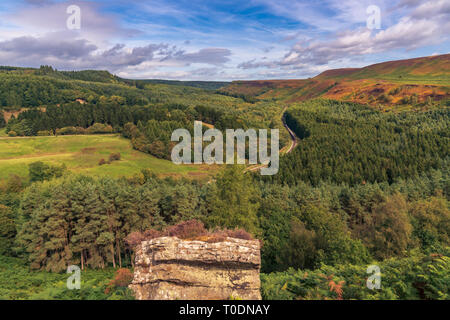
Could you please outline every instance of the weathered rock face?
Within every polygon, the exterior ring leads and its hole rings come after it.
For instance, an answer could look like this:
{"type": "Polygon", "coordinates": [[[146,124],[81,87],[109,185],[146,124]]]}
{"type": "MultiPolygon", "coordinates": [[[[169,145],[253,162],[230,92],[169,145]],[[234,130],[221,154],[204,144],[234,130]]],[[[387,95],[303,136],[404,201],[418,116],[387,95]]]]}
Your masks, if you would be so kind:
{"type": "Polygon", "coordinates": [[[249,300],[261,299],[260,290],[260,244],[258,240],[247,240],[228,238],[222,242],[211,243],[200,241],[188,241],[179,239],[175,237],[163,237],[141,242],[136,249],[134,278],[130,287],[135,293],[136,298],[140,300],[225,300],[231,297],[249,300]]]}

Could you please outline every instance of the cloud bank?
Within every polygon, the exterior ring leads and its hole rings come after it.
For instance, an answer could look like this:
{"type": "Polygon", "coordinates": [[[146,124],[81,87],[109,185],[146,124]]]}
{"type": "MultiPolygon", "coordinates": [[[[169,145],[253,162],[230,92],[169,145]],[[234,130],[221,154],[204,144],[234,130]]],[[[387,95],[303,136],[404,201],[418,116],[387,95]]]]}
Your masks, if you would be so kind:
{"type": "Polygon", "coordinates": [[[283,78],[300,78],[312,76],[329,68],[361,66],[394,58],[405,58],[449,52],[450,16],[450,2],[446,0],[430,0],[425,2],[417,0],[378,0],[382,13],[382,30],[368,30],[365,24],[367,6],[372,4],[373,0],[326,0],[319,3],[306,0],[253,0],[245,4],[233,0],[229,3],[196,1],[155,0],[145,2],[132,0],[85,1],[26,0],[21,2],[9,0],[3,0],[6,9],[0,12],[0,65],[8,65],[36,67],[45,63],[64,70],[103,69],[129,78],[162,77],[171,79],[214,80],[283,78]],[[80,30],[68,30],[66,26],[67,6],[75,4],[81,7],[82,21],[80,30]]]}

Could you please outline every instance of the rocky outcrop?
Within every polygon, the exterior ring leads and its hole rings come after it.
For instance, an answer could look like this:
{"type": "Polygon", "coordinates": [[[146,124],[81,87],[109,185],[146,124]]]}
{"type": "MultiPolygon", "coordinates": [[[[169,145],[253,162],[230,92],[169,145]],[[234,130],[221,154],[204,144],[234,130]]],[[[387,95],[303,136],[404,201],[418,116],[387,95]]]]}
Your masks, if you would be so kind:
{"type": "Polygon", "coordinates": [[[261,299],[260,290],[260,244],[258,240],[247,240],[228,238],[220,242],[191,241],[179,239],[175,237],[163,237],[141,242],[136,249],[134,278],[130,286],[135,293],[136,298],[140,300],[223,300],[233,298],[252,300],[261,299]]]}

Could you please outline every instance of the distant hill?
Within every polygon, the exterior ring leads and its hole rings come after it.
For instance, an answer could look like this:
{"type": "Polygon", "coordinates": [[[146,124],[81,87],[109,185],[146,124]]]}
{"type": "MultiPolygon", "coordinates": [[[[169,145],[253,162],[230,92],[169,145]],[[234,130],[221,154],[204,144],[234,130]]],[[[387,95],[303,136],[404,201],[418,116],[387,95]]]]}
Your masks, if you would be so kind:
{"type": "Polygon", "coordinates": [[[0,110],[7,110],[3,117],[8,120],[8,113],[15,114],[25,108],[64,104],[76,101],[80,101],[97,103],[100,99],[110,99],[117,100],[119,104],[134,105],[161,104],[173,103],[190,105],[194,101],[186,97],[193,94],[201,96],[202,104],[212,104],[211,100],[233,100],[214,93],[218,89],[231,83],[225,82],[192,81],[150,80],[137,80],[121,78],[107,71],[97,70],[67,71],[60,71],[45,65],[38,68],[26,68],[10,66],[0,66],[0,110]]]}
{"type": "Polygon", "coordinates": [[[70,71],[59,71],[49,66],[42,66],[39,68],[26,68],[6,66],[0,66],[0,73],[14,74],[19,75],[29,75],[48,76],[63,80],[79,80],[91,82],[110,83],[114,84],[121,83],[134,86],[139,86],[143,87],[146,84],[161,84],[168,85],[185,86],[211,90],[216,90],[230,84],[230,82],[208,81],[182,81],[174,80],[152,79],[127,79],[116,76],[105,70],[92,70],[70,71]]]}
{"type": "Polygon", "coordinates": [[[67,78],[77,80],[97,82],[108,83],[117,83],[122,81],[119,77],[113,75],[107,71],[93,70],[84,70],[82,71],[60,71],[59,73],[67,78]]]}
{"type": "Polygon", "coordinates": [[[374,105],[378,104],[397,105],[423,104],[429,101],[441,101],[448,104],[450,96],[450,54],[443,55],[385,62],[361,68],[351,68],[328,70],[313,78],[296,80],[270,80],[248,81],[236,81],[224,88],[220,89],[224,94],[253,96],[262,99],[279,99],[289,103],[319,97],[330,98],[345,101],[350,101],[374,105]]]}
{"type": "Polygon", "coordinates": [[[209,90],[216,90],[231,84],[231,82],[208,81],[186,81],[172,80],[154,79],[150,79],[148,80],[127,80],[130,81],[134,81],[138,83],[162,84],[169,85],[186,86],[204,89],[209,90]]]}
{"type": "Polygon", "coordinates": [[[335,69],[326,71],[318,75],[315,79],[341,78],[344,79],[365,79],[369,78],[390,80],[399,79],[434,80],[450,80],[450,54],[426,57],[403,60],[385,62],[371,65],[366,67],[360,68],[335,69]]]}
{"type": "Polygon", "coordinates": [[[123,98],[125,104],[130,105],[154,103],[164,103],[184,98],[186,91],[202,91],[204,95],[216,92],[253,103],[259,100],[273,99],[287,103],[298,102],[320,97],[338,100],[355,102],[377,106],[424,106],[437,103],[450,106],[450,54],[386,62],[359,68],[351,68],[328,70],[312,78],[295,80],[267,80],[226,82],[206,81],[182,81],[157,79],[139,80],[121,78],[107,71],[95,70],[71,71],[59,71],[49,66],[42,66],[38,68],[25,68],[9,66],[0,66],[0,108],[16,111],[25,108],[72,102],[81,99],[85,101],[97,101],[101,96],[110,97],[117,96],[123,98]]]}

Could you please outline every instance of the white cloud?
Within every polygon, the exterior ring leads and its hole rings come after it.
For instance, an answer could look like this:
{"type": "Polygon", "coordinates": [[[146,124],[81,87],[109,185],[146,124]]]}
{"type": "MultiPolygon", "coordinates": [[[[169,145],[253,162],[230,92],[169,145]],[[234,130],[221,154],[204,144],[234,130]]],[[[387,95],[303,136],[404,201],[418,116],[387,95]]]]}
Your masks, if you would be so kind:
{"type": "Polygon", "coordinates": [[[355,57],[395,50],[407,51],[441,43],[449,39],[450,31],[450,2],[442,0],[432,0],[415,8],[409,15],[402,18],[395,24],[383,30],[374,32],[364,27],[335,33],[326,40],[301,41],[296,43],[283,58],[269,62],[260,62],[253,60],[242,63],[238,66],[244,69],[265,67],[270,68],[276,68],[282,66],[290,66],[304,69],[306,64],[319,66],[334,64],[340,60],[351,57],[355,57]]]}
{"type": "Polygon", "coordinates": [[[301,78],[316,74],[328,68],[356,66],[373,54],[393,52],[397,54],[438,44],[428,52],[448,52],[447,40],[450,33],[450,0],[321,0],[252,0],[242,5],[239,10],[253,13],[258,12],[280,16],[280,22],[266,25],[260,20],[226,11],[225,6],[215,6],[197,0],[191,3],[153,0],[143,2],[136,0],[113,0],[116,15],[105,11],[108,2],[39,0],[27,0],[28,5],[19,4],[13,7],[16,11],[0,13],[0,64],[27,66],[50,64],[60,69],[106,69],[124,76],[136,78],[156,77],[221,80],[277,77],[282,78],[301,78]],[[69,4],[78,4],[82,10],[82,25],[79,31],[66,30],[66,9],[69,4]],[[382,30],[371,31],[365,28],[367,6],[374,4],[382,8],[382,30]],[[233,24],[229,30],[225,28],[225,24],[233,24]],[[124,11],[119,13],[116,5],[124,11]],[[217,21],[217,27],[210,21],[217,21]]]}

